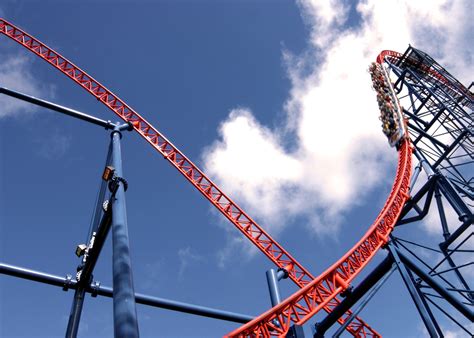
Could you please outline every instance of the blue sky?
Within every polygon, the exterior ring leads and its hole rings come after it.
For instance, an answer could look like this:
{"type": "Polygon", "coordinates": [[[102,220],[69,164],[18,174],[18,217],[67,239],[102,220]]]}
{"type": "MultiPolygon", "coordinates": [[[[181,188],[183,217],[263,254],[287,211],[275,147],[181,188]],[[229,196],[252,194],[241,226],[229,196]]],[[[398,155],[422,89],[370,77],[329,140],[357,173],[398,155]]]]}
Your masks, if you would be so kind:
{"type": "MultiPolygon", "coordinates": [[[[29,2],[5,1],[0,8],[3,17],[40,39],[96,78],[134,108],[203,169],[314,274],[322,272],[358,240],[376,216],[390,188],[397,154],[388,146],[378,126],[376,103],[365,68],[382,48],[403,51],[410,42],[449,64],[455,76],[472,67],[472,50],[463,43],[473,30],[454,27],[451,20],[464,21],[468,2],[434,4],[429,12],[420,4],[363,1],[357,7],[346,2],[236,1],[84,2],[80,4],[55,1],[29,2]],[[395,26],[386,20],[388,13],[400,24],[395,26]]],[[[270,306],[264,271],[272,266],[263,255],[248,248],[232,225],[223,220],[192,186],[137,135],[130,133],[123,138],[124,172],[130,186],[127,192],[128,218],[136,292],[258,316],[270,306]]],[[[74,274],[78,261],[74,254],[76,245],[85,241],[109,140],[107,131],[67,117],[1,99],[0,126],[0,261],[59,275],[74,274]]],[[[73,292],[4,276],[0,278],[0,336],[64,336],[73,292]]],[[[71,81],[3,36],[0,40],[0,84],[112,121],[117,118],[71,81]]],[[[361,316],[386,337],[418,336],[423,332],[415,310],[396,273],[361,316]]],[[[220,337],[238,325],[138,305],[140,333],[145,337],[220,337]]],[[[80,332],[81,337],[113,336],[112,300],[86,297],[80,332]]],[[[106,243],[94,277],[111,287],[111,245],[106,243]]],[[[289,281],[281,285],[284,298],[296,290],[289,281]]]]}

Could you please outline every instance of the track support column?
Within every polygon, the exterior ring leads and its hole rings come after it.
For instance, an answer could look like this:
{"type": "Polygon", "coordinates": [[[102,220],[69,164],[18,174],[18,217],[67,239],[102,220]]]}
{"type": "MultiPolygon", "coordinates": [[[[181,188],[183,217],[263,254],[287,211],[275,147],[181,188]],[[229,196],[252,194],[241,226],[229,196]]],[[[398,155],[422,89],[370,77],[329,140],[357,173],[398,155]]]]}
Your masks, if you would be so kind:
{"type": "Polygon", "coordinates": [[[86,291],[83,287],[80,287],[75,290],[73,301],[70,314],[67,328],[66,333],[66,338],[73,338],[77,337],[77,334],[80,322],[84,299],[86,291]]]}
{"type": "Polygon", "coordinates": [[[269,269],[266,273],[267,282],[272,306],[273,307],[281,302],[280,294],[279,292],[277,275],[275,270],[273,269],[269,269]]]}
{"type": "Polygon", "coordinates": [[[115,174],[112,186],[113,191],[111,200],[112,206],[112,226],[113,248],[113,290],[114,318],[114,331],[115,337],[138,337],[139,335],[134,291],[130,253],[126,211],[125,194],[125,186],[126,182],[122,177],[122,164],[120,140],[122,136],[120,132],[122,128],[116,127],[112,133],[112,164],[115,169],[115,174]]]}
{"type": "Polygon", "coordinates": [[[315,325],[315,329],[316,331],[313,336],[315,338],[322,338],[327,330],[357,302],[382,278],[390,271],[393,261],[392,257],[389,255],[384,259],[356,288],[349,292],[343,301],[337,306],[320,322],[315,325]]]}
{"type": "Polygon", "coordinates": [[[440,329],[437,325],[430,310],[423,297],[421,297],[420,292],[416,286],[414,282],[413,277],[400,259],[397,248],[391,240],[387,245],[387,247],[394,260],[402,278],[414,302],[421,317],[430,336],[431,337],[441,337],[443,336],[440,329]]]}
{"type": "Polygon", "coordinates": [[[269,269],[266,273],[267,282],[269,290],[272,307],[273,307],[280,303],[281,299],[278,285],[278,281],[279,281],[288,277],[288,273],[286,270],[282,269],[278,269],[278,272],[273,269],[269,269]]]}

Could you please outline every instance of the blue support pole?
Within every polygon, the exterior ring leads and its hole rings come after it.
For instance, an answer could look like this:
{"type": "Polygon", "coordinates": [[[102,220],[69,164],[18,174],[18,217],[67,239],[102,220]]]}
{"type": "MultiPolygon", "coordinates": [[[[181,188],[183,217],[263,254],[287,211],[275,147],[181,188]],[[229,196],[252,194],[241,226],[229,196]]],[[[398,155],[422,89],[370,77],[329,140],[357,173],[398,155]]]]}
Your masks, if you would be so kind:
{"type": "MultiPolygon", "coordinates": [[[[248,315],[192,304],[182,302],[173,300],[135,293],[135,298],[137,303],[149,306],[157,307],[173,311],[222,320],[244,324],[254,319],[255,317],[248,315]]],[[[65,277],[49,274],[43,272],[6,264],[0,262],[0,274],[4,274],[33,281],[61,287],[65,290],[78,288],[78,282],[69,276],[65,277]]],[[[87,293],[91,293],[93,297],[98,295],[106,297],[113,298],[113,289],[109,287],[100,285],[99,283],[91,283],[86,290],[87,293]]]]}
{"type": "Polygon", "coordinates": [[[78,287],[75,291],[69,319],[65,337],[68,338],[73,338],[77,337],[77,334],[80,322],[81,315],[86,291],[84,287],[78,287]]]}
{"type": "Polygon", "coordinates": [[[357,287],[347,289],[345,297],[324,319],[315,325],[315,331],[313,337],[316,338],[322,338],[328,329],[333,325],[355,304],[377,283],[389,272],[393,264],[393,260],[391,256],[387,255],[360,283],[357,287]]]}
{"type": "Polygon", "coordinates": [[[404,264],[424,281],[444,299],[449,303],[470,321],[474,323],[474,312],[469,309],[468,307],[455,297],[427,273],[422,270],[419,266],[408,257],[401,252],[397,252],[400,259],[404,264]]]}
{"type": "Polygon", "coordinates": [[[116,337],[139,337],[133,281],[130,254],[129,242],[126,211],[124,180],[122,177],[122,164],[120,138],[121,139],[120,127],[117,126],[112,133],[112,165],[115,170],[113,193],[111,200],[112,206],[112,223],[113,255],[113,287],[114,291],[113,295],[114,313],[114,333],[116,337]]]}
{"type": "Polygon", "coordinates": [[[269,269],[266,273],[267,282],[269,290],[272,307],[273,307],[280,303],[281,301],[278,285],[278,281],[277,272],[273,269],[269,269]]]}
{"type": "Polygon", "coordinates": [[[106,121],[98,118],[78,111],[70,108],[66,107],[44,100],[36,98],[32,96],[28,95],[15,91],[2,87],[0,87],[0,94],[4,94],[14,98],[28,102],[51,110],[80,119],[105,128],[106,129],[111,129],[115,126],[109,121],[106,121]]]}
{"type": "Polygon", "coordinates": [[[431,337],[441,337],[443,336],[440,329],[437,325],[433,318],[432,314],[428,306],[424,300],[421,296],[415,284],[411,275],[401,260],[398,254],[398,251],[391,240],[387,245],[388,250],[392,256],[394,261],[407,288],[423,321],[428,332],[431,337]]]}
{"type": "Polygon", "coordinates": [[[365,307],[372,298],[378,291],[388,279],[391,275],[396,269],[396,266],[392,266],[392,267],[388,273],[380,279],[364,298],[361,303],[357,308],[353,310],[352,314],[346,319],[343,325],[339,327],[332,337],[339,337],[343,334],[347,327],[354,319],[365,307]]]}

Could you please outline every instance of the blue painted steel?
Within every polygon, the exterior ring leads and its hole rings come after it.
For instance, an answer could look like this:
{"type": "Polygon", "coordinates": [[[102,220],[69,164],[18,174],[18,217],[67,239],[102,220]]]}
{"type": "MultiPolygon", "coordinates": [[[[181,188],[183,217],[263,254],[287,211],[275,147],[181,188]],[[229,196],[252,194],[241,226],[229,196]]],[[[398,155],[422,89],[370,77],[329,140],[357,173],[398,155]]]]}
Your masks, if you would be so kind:
{"type": "Polygon", "coordinates": [[[278,279],[277,272],[273,269],[269,269],[266,273],[267,282],[269,290],[272,307],[273,307],[280,303],[281,301],[278,285],[278,279]]]}
{"type": "Polygon", "coordinates": [[[410,275],[405,266],[401,261],[396,248],[392,241],[390,241],[387,246],[387,247],[391,254],[405,284],[415,304],[428,332],[431,337],[441,337],[443,336],[439,328],[436,323],[433,319],[431,312],[423,298],[421,298],[419,291],[414,284],[412,276],[410,275]]]}
{"type": "Polygon", "coordinates": [[[75,291],[72,305],[65,337],[68,338],[73,338],[77,337],[78,328],[79,328],[80,321],[84,300],[85,292],[86,294],[85,288],[79,286],[75,291]]]}
{"type": "MultiPolygon", "coordinates": [[[[81,278],[76,277],[78,283],[75,291],[67,328],[66,333],[66,338],[74,338],[77,336],[84,300],[84,296],[93,278],[93,271],[109,231],[111,222],[111,212],[109,211],[102,215],[102,208],[107,183],[102,181],[98,198],[96,202],[95,212],[94,218],[88,232],[88,243],[94,243],[89,246],[87,254],[82,257],[77,276],[81,278]],[[93,242],[90,242],[93,236],[94,236],[93,242]],[[102,216],[101,220],[97,219],[102,216]]],[[[112,144],[110,144],[106,162],[106,166],[110,160],[112,151],[112,144]]]]}
{"type": "Polygon", "coordinates": [[[324,319],[315,325],[315,331],[313,337],[318,338],[324,337],[324,335],[329,328],[336,323],[339,318],[345,313],[355,304],[378,282],[390,271],[393,265],[393,258],[388,254],[354,289],[350,288],[346,290],[346,296],[324,319]]]}
{"type": "Polygon", "coordinates": [[[58,112],[95,124],[103,127],[106,129],[113,129],[114,125],[110,121],[106,121],[84,113],[80,112],[76,110],[59,105],[45,100],[40,99],[15,91],[2,87],[0,87],[0,93],[37,105],[58,112]]]}
{"type": "MultiPolygon", "coordinates": [[[[135,298],[137,303],[195,315],[228,321],[239,323],[247,323],[255,318],[253,316],[216,309],[198,305],[192,304],[136,293],[135,298]]],[[[0,263],[0,273],[16,277],[47,284],[64,288],[67,284],[67,288],[76,289],[78,282],[61,276],[53,275],[38,271],[12,265],[0,263]]],[[[95,292],[100,296],[113,297],[113,289],[109,287],[100,285],[95,292]]],[[[91,285],[85,292],[91,293],[94,291],[91,285]]]]}
{"type": "Polygon", "coordinates": [[[397,252],[400,259],[405,265],[417,275],[442,297],[454,307],[462,314],[468,319],[472,322],[474,322],[474,312],[472,311],[465,305],[457,299],[434,279],[425,272],[414,262],[408,257],[401,252],[397,252]]]}
{"type": "MultiPolygon", "coordinates": [[[[114,292],[113,296],[114,312],[114,332],[116,337],[139,337],[138,326],[131,264],[126,212],[125,190],[122,182],[117,181],[118,187],[114,195],[111,199],[112,209],[113,268],[113,284],[114,292]]],[[[112,165],[115,169],[115,177],[123,177],[122,168],[121,147],[120,143],[121,135],[119,131],[117,126],[112,133],[112,165]]]]}
{"type": "Polygon", "coordinates": [[[393,266],[389,272],[384,276],[377,283],[369,292],[361,302],[357,308],[353,310],[352,314],[347,318],[343,325],[339,327],[337,331],[333,335],[333,337],[340,337],[344,332],[347,327],[354,319],[365,307],[372,298],[378,291],[388,279],[391,275],[396,269],[396,266],[393,266]]]}

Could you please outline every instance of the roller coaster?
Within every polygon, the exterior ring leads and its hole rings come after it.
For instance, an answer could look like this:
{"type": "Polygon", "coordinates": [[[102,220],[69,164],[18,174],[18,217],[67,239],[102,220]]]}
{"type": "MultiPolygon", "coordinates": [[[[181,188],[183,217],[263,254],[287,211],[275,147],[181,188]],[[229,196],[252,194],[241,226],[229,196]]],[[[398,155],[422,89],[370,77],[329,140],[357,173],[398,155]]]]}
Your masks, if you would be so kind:
{"type": "Polygon", "coordinates": [[[403,53],[383,50],[369,69],[380,110],[382,128],[390,143],[398,151],[398,164],[392,188],[381,211],[367,231],[350,250],[319,276],[314,276],[304,267],[210,179],[167,138],[121,99],[87,73],[40,41],[4,19],[0,19],[0,32],[48,63],[85,90],[125,122],[121,126],[5,88],[0,88],[1,93],[100,125],[113,132],[98,202],[88,243],[78,246],[76,253],[82,259],[75,278],[55,276],[36,271],[1,263],[0,273],[73,289],[75,293],[66,336],[74,338],[77,334],[85,292],[114,298],[114,330],[117,337],[139,336],[135,304],[140,303],[244,323],[225,337],[304,337],[302,326],[323,310],[327,313],[323,320],[312,325],[314,337],[323,337],[336,321],[342,326],[333,335],[338,336],[345,330],[355,337],[381,337],[379,333],[359,317],[359,313],[394,270],[398,270],[429,334],[442,337],[446,319],[468,335],[472,334],[474,292],[469,284],[469,268],[472,264],[473,223],[472,202],[474,198],[473,176],[473,93],[464,86],[427,54],[411,46],[403,53]],[[120,134],[126,129],[135,131],[165,159],[278,268],[278,273],[270,274],[269,287],[274,297],[278,292],[275,279],[290,278],[300,290],[280,302],[278,294],[272,308],[256,318],[178,304],[134,293],[123,199],[128,182],[121,175],[120,134]],[[442,241],[436,244],[419,243],[405,237],[406,224],[423,221],[434,201],[438,210],[442,241]],[[92,272],[110,228],[114,242],[114,284],[112,289],[93,283],[92,272]],[[355,286],[356,279],[377,253],[387,251],[386,257],[355,286]],[[436,258],[427,259],[419,251],[431,250],[436,253],[436,258]],[[445,207],[452,208],[457,216],[454,220],[446,216],[445,207]]]}

